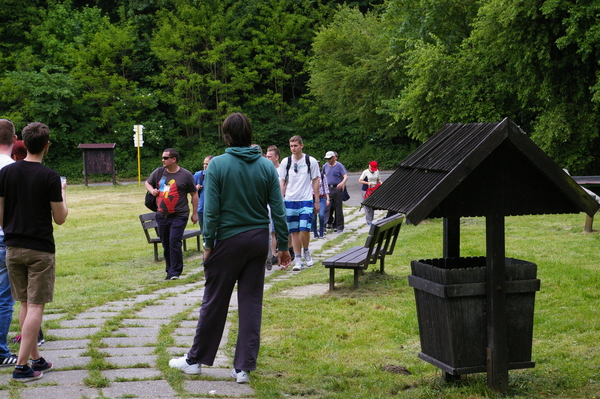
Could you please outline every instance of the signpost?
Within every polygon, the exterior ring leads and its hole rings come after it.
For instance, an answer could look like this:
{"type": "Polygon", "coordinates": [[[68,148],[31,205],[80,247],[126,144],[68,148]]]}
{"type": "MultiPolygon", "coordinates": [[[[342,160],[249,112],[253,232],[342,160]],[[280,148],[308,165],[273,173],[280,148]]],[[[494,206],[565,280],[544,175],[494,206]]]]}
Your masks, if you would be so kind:
{"type": "Polygon", "coordinates": [[[134,125],[133,129],[135,133],[134,133],[133,137],[134,141],[134,147],[137,147],[138,173],[138,186],[142,185],[141,184],[141,168],[140,149],[143,145],[143,125],[134,125]]]}

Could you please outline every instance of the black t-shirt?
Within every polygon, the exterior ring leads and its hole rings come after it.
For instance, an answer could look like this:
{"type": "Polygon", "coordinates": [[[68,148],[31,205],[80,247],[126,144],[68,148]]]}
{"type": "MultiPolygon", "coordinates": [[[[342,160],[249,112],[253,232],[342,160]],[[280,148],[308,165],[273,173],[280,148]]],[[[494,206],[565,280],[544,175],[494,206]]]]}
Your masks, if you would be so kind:
{"type": "Polygon", "coordinates": [[[61,182],[58,173],[40,163],[22,160],[6,166],[0,170],[0,197],[4,197],[4,218],[3,227],[6,245],[53,253],[55,252],[55,247],[53,235],[53,222],[50,202],[62,202],[61,182]]]}
{"type": "Polygon", "coordinates": [[[189,207],[187,198],[187,194],[196,192],[196,187],[193,176],[188,170],[180,167],[178,171],[174,173],[169,173],[165,168],[161,167],[153,171],[147,181],[154,187],[158,188],[160,193],[156,198],[157,201],[158,211],[164,215],[170,214],[173,215],[189,215],[189,207]]]}

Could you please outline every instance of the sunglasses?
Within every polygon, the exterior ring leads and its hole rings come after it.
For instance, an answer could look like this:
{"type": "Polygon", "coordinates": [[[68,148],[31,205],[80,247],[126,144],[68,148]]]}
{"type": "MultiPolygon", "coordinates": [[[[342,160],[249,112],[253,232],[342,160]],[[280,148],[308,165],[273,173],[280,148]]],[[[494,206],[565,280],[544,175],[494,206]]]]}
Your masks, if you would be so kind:
{"type": "Polygon", "coordinates": [[[162,159],[165,160],[172,158],[174,158],[169,156],[170,157],[164,157],[163,155],[162,159]]]}
{"type": "Polygon", "coordinates": [[[294,163],[294,172],[297,173],[298,173],[298,164],[296,163],[294,163]]]}

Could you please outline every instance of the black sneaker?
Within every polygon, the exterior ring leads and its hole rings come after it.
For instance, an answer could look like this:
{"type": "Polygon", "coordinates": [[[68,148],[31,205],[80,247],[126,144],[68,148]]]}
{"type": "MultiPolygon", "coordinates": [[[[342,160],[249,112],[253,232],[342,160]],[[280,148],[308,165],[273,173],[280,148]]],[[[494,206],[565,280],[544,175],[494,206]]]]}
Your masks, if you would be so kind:
{"type": "Polygon", "coordinates": [[[30,367],[28,367],[27,370],[19,370],[15,369],[12,376],[13,380],[24,382],[27,382],[35,380],[40,379],[43,377],[43,372],[39,371],[35,371],[30,367]]]}
{"type": "Polygon", "coordinates": [[[272,259],[268,257],[267,258],[265,264],[266,270],[270,271],[271,269],[272,271],[272,259]]]}
{"type": "Polygon", "coordinates": [[[0,367],[2,367],[15,366],[17,362],[17,356],[12,354],[7,357],[0,357],[0,367]]]}
{"type": "Polygon", "coordinates": [[[32,362],[31,368],[35,371],[43,372],[44,371],[48,371],[52,369],[52,363],[48,362],[42,357],[38,358],[40,359],[34,360],[32,362]]]}

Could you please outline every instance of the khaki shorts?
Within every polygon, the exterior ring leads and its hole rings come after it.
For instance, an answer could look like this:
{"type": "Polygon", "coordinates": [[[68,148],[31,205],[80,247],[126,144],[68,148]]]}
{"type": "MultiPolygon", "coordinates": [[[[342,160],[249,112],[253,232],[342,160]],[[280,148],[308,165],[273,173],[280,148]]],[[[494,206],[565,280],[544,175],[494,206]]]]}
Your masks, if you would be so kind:
{"type": "Polygon", "coordinates": [[[11,288],[11,292],[14,300],[34,304],[43,304],[52,302],[55,282],[55,254],[41,251],[17,247],[6,247],[6,262],[11,288]]]}

